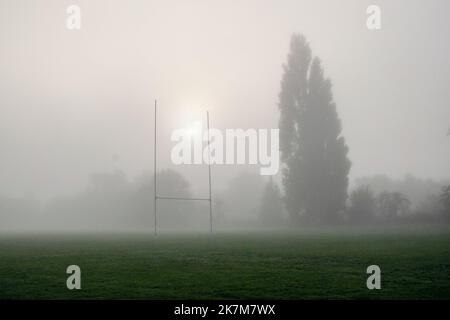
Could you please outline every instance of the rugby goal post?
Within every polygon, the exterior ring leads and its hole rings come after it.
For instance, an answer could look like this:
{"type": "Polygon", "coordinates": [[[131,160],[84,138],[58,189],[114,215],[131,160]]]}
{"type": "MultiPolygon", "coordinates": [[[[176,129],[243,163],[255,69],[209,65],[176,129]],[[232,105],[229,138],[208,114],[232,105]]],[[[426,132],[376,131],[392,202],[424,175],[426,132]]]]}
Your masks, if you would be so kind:
{"type": "Polygon", "coordinates": [[[211,234],[213,230],[212,202],[211,179],[211,172],[210,149],[210,134],[209,117],[209,113],[210,112],[206,111],[207,121],[207,125],[208,139],[207,143],[208,149],[208,172],[209,194],[209,198],[197,198],[162,196],[158,195],[157,190],[157,100],[155,100],[154,105],[154,233],[155,237],[158,233],[157,226],[157,200],[192,201],[209,201],[210,229],[211,234]]]}

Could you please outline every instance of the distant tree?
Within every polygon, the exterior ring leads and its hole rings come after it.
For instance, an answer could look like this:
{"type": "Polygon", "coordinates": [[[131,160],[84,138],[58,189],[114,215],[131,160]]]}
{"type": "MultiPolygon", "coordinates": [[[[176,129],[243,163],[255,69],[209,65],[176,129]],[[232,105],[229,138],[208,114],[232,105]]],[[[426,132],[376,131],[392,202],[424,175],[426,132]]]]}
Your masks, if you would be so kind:
{"type": "Polygon", "coordinates": [[[281,83],[281,91],[279,95],[279,102],[280,118],[279,122],[280,134],[280,147],[283,164],[283,183],[285,191],[285,201],[287,210],[294,219],[303,216],[308,222],[323,223],[335,222],[338,218],[338,212],[344,209],[347,197],[348,175],[351,164],[347,156],[348,148],[341,133],[342,127],[338,116],[331,89],[331,81],[324,77],[323,69],[318,58],[312,59],[310,47],[304,36],[295,34],[291,37],[290,50],[281,83]]]}
{"type": "Polygon", "coordinates": [[[283,204],[282,201],[280,190],[273,180],[271,176],[270,179],[267,183],[264,189],[260,211],[260,219],[262,223],[266,226],[273,226],[280,225],[282,221],[283,204]]]}
{"type": "Polygon", "coordinates": [[[371,190],[368,186],[362,185],[364,186],[360,186],[353,191],[350,196],[350,206],[349,211],[350,221],[360,223],[363,222],[369,222],[374,218],[376,209],[376,198],[371,190]]]}
{"type": "Polygon", "coordinates": [[[445,186],[442,188],[442,192],[439,198],[440,201],[444,207],[446,214],[450,216],[450,184],[449,186],[445,186]]]}
{"type": "Polygon", "coordinates": [[[89,192],[109,193],[120,192],[124,191],[128,186],[128,182],[125,174],[121,171],[116,171],[114,172],[104,172],[94,173],[90,175],[89,182],[89,192]]]}
{"type": "Polygon", "coordinates": [[[224,209],[227,213],[227,223],[231,220],[253,220],[257,218],[262,198],[264,187],[264,180],[262,176],[258,174],[247,172],[242,172],[231,179],[227,188],[223,193],[224,205],[224,209]]]}
{"type": "Polygon", "coordinates": [[[157,195],[163,196],[178,197],[191,197],[191,194],[189,182],[185,178],[185,177],[176,171],[170,169],[166,169],[159,172],[157,176],[157,195]]]}
{"type": "MultiPolygon", "coordinates": [[[[50,207],[50,211],[57,214],[71,225],[80,228],[125,229],[145,228],[149,229],[153,226],[154,216],[154,175],[149,173],[144,174],[129,182],[124,172],[110,172],[96,173],[91,175],[88,188],[84,191],[72,197],[66,197],[53,202],[50,207]],[[65,213],[62,217],[60,213],[65,213]]],[[[158,206],[158,223],[160,227],[184,227],[194,215],[193,204],[184,202],[172,201],[159,201],[158,206]]],[[[179,197],[190,197],[190,192],[189,184],[183,176],[174,170],[164,170],[158,173],[158,191],[159,195],[179,197]]]]}
{"type": "Polygon", "coordinates": [[[443,213],[444,206],[440,199],[439,195],[432,194],[427,196],[424,200],[420,201],[416,207],[416,214],[418,214],[430,217],[435,216],[437,216],[443,213]]]}
{"type": "Polygon", "coordinates": [[[404,215],[408,214],[410,211],[410,207],[411,203],[409,199],[403,194],[399,192],[382,192],[378,198],[378,206],[380,215],[386,218],[393,218],[404,215]]]}
{"type": "Polygon", "coordinates": [[[450,184],[450,180],[435,181],[431,179],[425,179],[416,177],[410,174],[406,174],[401,179],[394,179],[384,175],[378,175],[356,178],[354,182],[358,185],[368,185],[375,194],[379,194],[385,191],[392,192],[396,191],[401,193],[408,197],[411,201],[411,206],[419,207],[424,202],[429,201],[428,196],[435,194],[440,194],[443,185],[447,185],[450,184]]]}
{"type": "MultiPolygon", "coordinates": [[[[157,223],[161,228],[180,229],[184,230],[188,227],[193,227],[200,222],[205,222],[209,221],[204,214],[202,218],[199,219],[196,205],[190,201],[168,200],[159,200],[157,204],[157,223]]],[[[189,183],[183,175],[178,172],[171,169],[165,169],[157,173],[157,189],[156,194],[161,197],[170,197],[191,198],[192,196],[189,183]]],[[[154,176],[152,180],[153,183],[154,176]]]]}

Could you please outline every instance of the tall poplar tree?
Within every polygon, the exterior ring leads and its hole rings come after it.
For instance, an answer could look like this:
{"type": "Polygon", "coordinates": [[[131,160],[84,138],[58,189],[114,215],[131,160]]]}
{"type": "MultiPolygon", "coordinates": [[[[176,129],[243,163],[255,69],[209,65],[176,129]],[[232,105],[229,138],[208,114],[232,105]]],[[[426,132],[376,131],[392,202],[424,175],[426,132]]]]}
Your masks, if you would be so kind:
{"type": "Polygon", "coordinates": [[[324,77],[323,69],[319,58],[312,58],[311,48],[303,35],[294,34],[291,39],[290,48],[287,63],[283,66],[284,70],[279,97],[280,118],[279,122],[280,134],[280,147],[283,165],[283,182],[286,207],[291,216],[296,219],[300,218],[312,223],[335,223],[338,219],[338,213],[345,208],[345,202],[347,198],[348,176],[351,164],[347,156],[348,148],[341,133],[342,127],[338,116],[331,89],[331,81],[324,77]]]}

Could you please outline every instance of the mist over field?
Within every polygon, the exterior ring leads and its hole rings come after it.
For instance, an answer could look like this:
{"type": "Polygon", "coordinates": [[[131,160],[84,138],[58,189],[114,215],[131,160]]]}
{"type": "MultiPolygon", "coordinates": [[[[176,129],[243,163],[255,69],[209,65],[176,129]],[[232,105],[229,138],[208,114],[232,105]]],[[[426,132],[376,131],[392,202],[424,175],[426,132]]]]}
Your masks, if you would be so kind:
{"type": "MultiPolygon", "coordinates": [[[[154,227],[154,99],[158,101],[157,138],[157,193],[162,196],[196,198],[208,197],[208,165],[175,165],[171,159],[171,131],[199,123],[206,130],[206,110],[210,115],[211,127],[219,129],[280,129],[280,169],[275,176],[260,176],[259,165],[211,165],[212,209],[215,230],[282,229],[309,226],[442,224],[450,222],[450,81],[449,2],[444,0],[422,1],[376,1],[382,11],[381,30],[369,30],[366,25],[368,1],[351,0],[341,1],[205,1],[76,1],[81,9],[81,30],[67,30],[66,25],[68,1],[0,0],[0,232],[31,231],[133,231],[152,232],[154,227]]],[[[158,200],[158,222],[161,231],[209,231],[209,202],[158,200]]]]}

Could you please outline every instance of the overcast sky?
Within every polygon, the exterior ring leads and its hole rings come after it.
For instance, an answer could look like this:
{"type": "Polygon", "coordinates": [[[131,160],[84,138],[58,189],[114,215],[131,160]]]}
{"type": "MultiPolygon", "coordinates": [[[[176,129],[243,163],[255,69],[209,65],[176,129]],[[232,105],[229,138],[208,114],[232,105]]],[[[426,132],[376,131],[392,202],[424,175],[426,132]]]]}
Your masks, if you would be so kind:
{"type": "MultiPolygon", "coordinates": [[[[153,170],[153,99],[158,99],[160,106],[159,129],[159,168],[170,167],[170,133],[173,128],[187,125],[203,117],[206,109],[210,110],[212,128],[276,128],[278,124],[277,103],[283,64],[286,60],[292,32],[303,33],[309,41],[314,54],[322,59],[327,77],[332,79],[334,95],[343,124],[352,163],[351,178],[380,173],[399,178],[407,173],[426,178],[442,179],[450,177],[450,87],[449,1],[368,1],[354,0],[336,1],[262,0],[224,1],[205,0],[175,1],[94,1],[0,0],[0,195],[31,195],[44,198],[83,189],[90,173],[121,169],[130,177],[153,170]],[[366,7],[371,4],[380,5],[382,12],[382,29],[370,32],[366,27],[366,7]],[[78,32],[66,29],[66,7],[74,3],[81,7],[82,28],[78,32]]],[[[201,192],[206,184],[206,168],[184,166],[180,169],[201,192]]],[[[213,177],[215,188],[221,188],[243,168],[215,168],[213,177]]]]}

